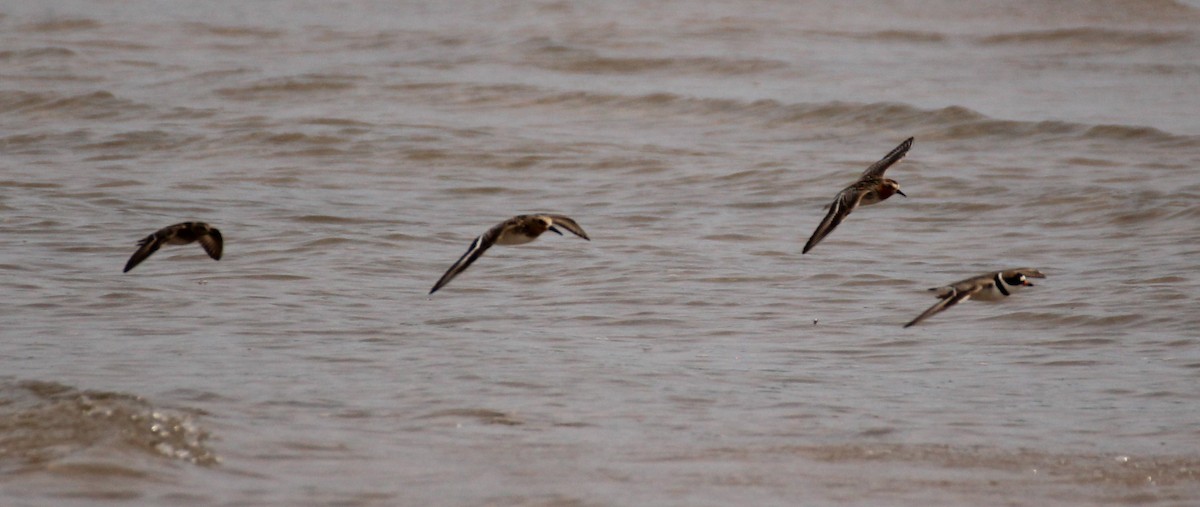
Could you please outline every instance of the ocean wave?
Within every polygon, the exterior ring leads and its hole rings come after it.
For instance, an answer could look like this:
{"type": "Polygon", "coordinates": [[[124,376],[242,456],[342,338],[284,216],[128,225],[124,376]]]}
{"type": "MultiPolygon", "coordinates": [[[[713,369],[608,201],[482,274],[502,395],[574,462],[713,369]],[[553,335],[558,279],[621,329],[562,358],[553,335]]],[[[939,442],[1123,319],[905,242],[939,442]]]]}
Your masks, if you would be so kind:
{"type": "Polygon", "coordinates": [[[102,141],[84,144],[79,148],[87,150],[111,150],[119,152],[125,152],[132,150],[139,152],[174,150],[201,139],[201,136],[183,135],[177,133],[160,130],[145,130],[119,133],[108,137],[102,141]]]}
{"type": "Polygon", "coordinates": [[[12,382],[0,382],[0,470],[23,471],[42,469],[68,462],[102,468],[127,468],[127,460],[116,460],[110,457],[126,455],[131,452],[203,465],[214,465],[220,460],[205,444],[209,434],[196,425],[191,415],[175,413],[155,407],[141,397],[129,394],[78,389],[53,382],[32,381],[12,382]]]}
{"type": "Polygon", "coordinates": [[[996,316],[986,317],[982,320],[989,322],[1011,322],[1015,321],[1035,323],[1042,325],[1052,325],[1062,328],[1081,328],[1095,330],[1104,330],[1111,333],[1119,333],[1121,329],[1135,327],[1147,319],[1144,315],[1136,313],[1112,314],[1089,314],[1076,310],[1071,313],[1063,312],[1048,312],[1018,311],[996,316]]]}
{"type": "Polygon", "coordinates": [[[604,56],[593,50],[574,48],[549,42],[540,38],[526,43],[524,55],[528,64],[545,69],[575,73],[604,74],[635,74],[648,72],[678,74],[740,75],[757,73],[787,67],[785,61],[756,58],[723,58],[707,56],[689,57],[636,57],[604,56]]]}
{"type": "Polygon", "coordinates": [[[280,30],[263,28],[248,26],[228,26],[197,22],[185,23],[184,27],[194,34],[201,35],[213,35],[222,37],[241,38],[272,39],[281,37],[285,32],[280,30]]]}
{"type": "Polygon", "coordinates": [[[242,100],[254,100],[266,98],[276,98],[286,95],[307,95],[315,93],[321,93],[342,91],[356,87],[355,82],[361,76],[332,75],[320,74],[308,74],[298,76],[264,79],[241,86],[229,87],[219,89],[215,92],[229,99],[242,100]]]}
{"type": "Polygon", "coordinates": [[[119,98],[110,92],[101,90],[88,93],[70,95],[48,92],[0,91],[0,114],[17,113],[42,117],[59,115],[86,119],[110,119],[135,115],[150,109],[149,107],[126,99],[119,98]]]}
{"type": "Polygon", "coordinates": [[[44,58],[64,58],[76,56],[76,52],[67,48],[51,46],[47,47],[32,48],[20,50],[4,50],[0,51],[0,60],[16,59],[29,60],[44,58]]]}
{"type": "Polygon", "coordinates": [[[350,141],[346,138],[331,135],[319,134],[308,134],[300,132],[255,132],[242,137],[245,142],[253,144],[282,145],[305,145],[324,146],[344,143],[350,141]]]}
{"type": "Polygon", "coordinates": [[[1049,44],[1084,45],[1093,48],[1099,45],[1138,46],[1153,46],[1192,41],[1193,37],[1190,33],[1178,31],[1124,30],[1090,27],[1044,30],[1022,31],[985,36],[979,39],[981,43],[991,45],[1024,44],[1049,44]]]}
{"type": "Polygon", "coordinates": [[[452,94],[452,100],[465,105],[505,108],[547,107],[588,109],[593,108],[641,114],[702,116],[718,118],[723,122],[740,122],[774,128],[794,124],[825,127],[860,128],[872,130],[887,129],[916,132],[926,139],[956,139],[999,138],[1048,140],[1067,139],[1076,140],[1127,141],[1177,147],[1200,147],[1200,136],[1177,135],[1154,127],[1137,125],[1091,124],[1054,120],[1032,121],[996,119],[966,107],[956,105],[932,109],[894,102],[869,103],[842,101],[811,103],[786,103],[770,99],[751,101],[733,99],[692,97],[664,92],[639,95],[626,95],[580,91],[558,91],[523,85],[457,85],[409,84],[402,89],[421,93],[452,94]]]}
{"type": "Polygon", "coordinates": [[[369,221],[364,219],[344,216],[320,215],[302,215],[304,216],[295,217],[293,221],[310,224],[324,224],[347,225],[354,225],[368,223],[369,221]]]}
{"type": "Polygon", "coordinates": [[[74,32],[85,31],[95,29],[100,27],[101,23],[93,19],[81,18],[73,19],[62,19],[33,23],[21,26],[22,31],[43,32],[74,32]]]}
{"type": "MultiPolygon", "coordinates": [[[[1033,449],[1013,449],[976,446],[954,446],[942,444],[833,444],[773,449],[768,452],[807,456],[820,461],[842,463],[891,462],[908,466],[935,465],[960,470],[966,468],[988,468],[1028,474],[1030,470],[1044,470],[1046,476],[1062,481],[1081,484],[1096,483],[1129,486],[1144,486],[1149,478],[1162,483],[1193,483],[1197,476],[1196,467],[1198,463],[1194,456],[1182,454],[1174,455],[1168,454],[1141,456],[1135,458],[1085,454],[1055,454],[1033,449]]],[[[764,452],[755,452],[756,457],[764,452]]]]}
{"type": "Polygon", "coordinates": [[[698,74],[730,75],[751,74],[777,69],[787,65],[782,61],[761,59],[733,59],[706,57],[632,58],[603,57],[596,55],[591,55],[539,64],[545,68],[569,72],[615,74],[632,74],[646,72],[661,72],[675,74],[691,73],[698,74]]]}
{"type": "Polygon", "coordinates": [[[947,35],[941,33],[928,31],[902,30],[888,30],[865,32],[835,31],[816,31],[811,33],[823,36],[856,40],[895,43],[932,43],[943,42],[948,39],[947,35]]]}

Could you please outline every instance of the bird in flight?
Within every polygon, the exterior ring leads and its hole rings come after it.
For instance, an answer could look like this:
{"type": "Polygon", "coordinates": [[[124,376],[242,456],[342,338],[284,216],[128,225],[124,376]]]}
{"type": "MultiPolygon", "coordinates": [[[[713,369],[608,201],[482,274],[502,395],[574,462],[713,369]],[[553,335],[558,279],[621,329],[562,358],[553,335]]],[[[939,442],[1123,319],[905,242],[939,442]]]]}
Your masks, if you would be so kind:
{"type": "Polygon", "coordinates": [[[581,227],[572,219],[563,215],[551,214],[537,214],[533,215],[518,215],[494,226],[473,241],[466,252],[454,263],[436,283],[428,294],[432,295],[465,270],[493,245],[518,245],[531,242],[548,230],[563,235],[555,226],[559,226],[586,240],[591,240],[581,227]]]}
{"type": "Polygon", "coordinates": [[[138,248],[125,265],[124,272],[128,272],[155,252],[163,245],[183,245],[198,241],[200,245],[212,259],[217,260],[221,258],[223,247],[223,241],[221,233],[215,228],[206,223],[200,222],[185,222],[161,228],[138,242],[138,248]]]}
{"type": "Polygon", "coordinates": [[[914,139],[910,137],[880,160],[867,168],[857,181],[839,192],[829,207],[829,211],[803,248],[802,254],[807,253],[832,231],[855,209],[861,205],[870,205],[883,201],[895,194],[907,197],[900,189],[900,185],[894,180],[882,177],[886,170],[904,157],[911,147],[914,139]]]}
{"type": "Polygon", "coordinates": [[[972,299],[982,301],[1000,301],[1011,295],[1015,290],[1035,285],[1030,282],[1028,278],[1045,278],[1044,274],[1033,268],[1017,268],[1003,271],[988,273],[973,277],[948,285],[929,289],[938,292],[939,301],[903,327],[907,328],[914,325],[929,317],[947,309],[960,302],[972,299]]]}

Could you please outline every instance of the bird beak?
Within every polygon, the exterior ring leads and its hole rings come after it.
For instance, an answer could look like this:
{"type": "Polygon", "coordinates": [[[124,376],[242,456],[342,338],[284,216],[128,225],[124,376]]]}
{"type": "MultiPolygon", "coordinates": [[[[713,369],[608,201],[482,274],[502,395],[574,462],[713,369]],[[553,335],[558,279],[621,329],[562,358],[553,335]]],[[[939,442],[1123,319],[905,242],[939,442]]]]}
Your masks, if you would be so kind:
{"type": "Polygon", "coordinates": [[[896,193],[904,197],[907,197],[907,195],[902,191],[898,189],[897,188],[896,193]]]}
{"type": "Polygon", "coordinates": [[[560,231],[553,226],[549,226],[548,229],[549,230],[558,234],[561,236],[564,234],[560,232],[560,231]]]}

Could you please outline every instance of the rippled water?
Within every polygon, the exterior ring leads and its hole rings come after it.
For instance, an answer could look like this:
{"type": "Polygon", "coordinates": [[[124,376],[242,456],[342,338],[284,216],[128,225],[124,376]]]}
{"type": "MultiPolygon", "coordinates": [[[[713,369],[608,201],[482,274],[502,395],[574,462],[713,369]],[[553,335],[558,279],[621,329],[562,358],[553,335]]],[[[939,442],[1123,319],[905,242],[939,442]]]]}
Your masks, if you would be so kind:
{"type": "Polygon", "coordinates": [[[628,2],[61,2],[0,7],[0,232],[0,492],[11,505],[92,505],[103,500],[152,505],[1190,505],[1199,496],[1200,260],[1200,64],[1200,8],[1172,1],[1019,2],[628,2]],[[809,254],[798,253],[836,192],[908,135],[917,138],[909,157],[887,172],[909,195],[858,210],[809,254]],[[576,218],[593,241],[550,235],[527,246],[494,248],[433,298],[426,292],[475,237],[509,216],[544,210],[576,218]],[[924,289],[997,268],[1037,266],[1049,277],[1002,303],[964,303],[908,330],[900,327],[936,300],[924,289]],[[225,256],[215,263],[196,245],[166,247],[130,273],[120,273],[138,240],[162,226],[189,220],[209,221],[225,235],[225,256]]]}

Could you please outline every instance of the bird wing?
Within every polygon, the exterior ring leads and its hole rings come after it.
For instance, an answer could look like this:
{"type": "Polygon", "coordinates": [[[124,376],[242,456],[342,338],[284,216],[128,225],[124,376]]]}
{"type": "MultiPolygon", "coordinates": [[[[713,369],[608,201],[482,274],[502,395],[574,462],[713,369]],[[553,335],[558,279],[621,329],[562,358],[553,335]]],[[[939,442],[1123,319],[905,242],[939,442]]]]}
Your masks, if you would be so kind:
{"type": "Polygon", "coordinates": [[[881,177],[886,170],[904,157],[912,146],[914,138],[910,137],[904,141],[884,157],[866,169],[862,175],[863,178],[870,177],[881,177]]]}
{"type": "Polygon", "coordinates": [[[447,284],[460,273],[464,271],[484,253],[488,249],[493,245],[503,228],[506,222],[490,229],[485,233],[476,238],[471,244],[468,249],[445,273],[435,284],[429,293],[431,295],[438,290],[447,284]]]}
{"type": "Polygon", "coordinates": [[[802,254],[806,253],[837,227],[852,210],[857,207],[866,194],[866,190],[855,184],[841,191],[829,207],[829,211],[807,242],[802,250],[802,254]]]}
{"type": "Polygon", "coordinates": [[[161,244],[157,233],[147,236],[138,243],[139,247],[130,258],[124,268],[123,272],[128,272],[139,264],[160,248],[161,244]]]}
{"type": "Polygon", "coordinates": [[[208,233],[200,236],[198,240],[201,246],[209,256],[215,260],[220,260],[223,249],[223,239],[221,234],[216,228],[211,228],[208,233]]]}
{"type": "Polygon", "coordinates": [[[583,229],[572,219],[563,215],[551,214],[548,214],[542,215],[551,219],[553,225],[560,225],[577,236],[590,241],[590,239],[583,229]]]}
{"type": "MultiPolygon", "coordinates": [[[[951,287],[952,290],[936,303],[903,327],[910,327],[933,315],[945,310],[961,302],[969,299],[975,294],[983,289],[983,285],[977,284],[966,290],[959,290],[958,287],[951,287]]],[[[936,290],[937,288],[930,290],[936,290]]]]}

